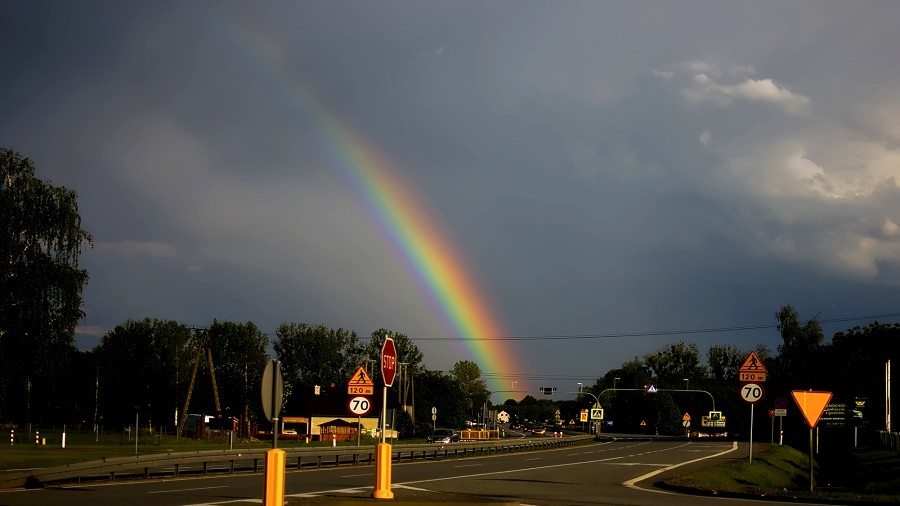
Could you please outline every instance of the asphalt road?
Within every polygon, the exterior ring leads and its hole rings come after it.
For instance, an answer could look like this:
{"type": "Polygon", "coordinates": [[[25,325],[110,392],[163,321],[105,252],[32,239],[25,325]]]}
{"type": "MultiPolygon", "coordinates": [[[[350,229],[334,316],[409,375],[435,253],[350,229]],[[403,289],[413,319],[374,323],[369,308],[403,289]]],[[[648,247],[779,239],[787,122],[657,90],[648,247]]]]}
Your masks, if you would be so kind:
{"type": "MultiPolygon", "coordinates": [[[[523,504],[528,505],[658,505],[662,506],[722,504],[724,499],[681,495],[655,489],[652,484],[666,477],[727,459],[745,458],[746,449],[739,451],[733,442],[705,440],[675,441],[633,440],[590,444],[572,448],[424,462],[394,463],[392,467],[392,490],[395,502],[426,504],[450,502],[523,504]]],[[[0,506],[72,505],[77,506],[212,506],[261,504],[263,475],[251,475],[214,476],[172,480],[152,480],[120,483],[57,487],[33,490],[0,491],[0,506]]],[[[346,502],[357,504],[386,501],[369,501],[374,483],[374,469],[371,465],[330,469],[289,471],[287,477],[286,504],[304,504],[346,502]]],[[[760,504],[761,500],[728,500],[728,504],[760,504]]]]}

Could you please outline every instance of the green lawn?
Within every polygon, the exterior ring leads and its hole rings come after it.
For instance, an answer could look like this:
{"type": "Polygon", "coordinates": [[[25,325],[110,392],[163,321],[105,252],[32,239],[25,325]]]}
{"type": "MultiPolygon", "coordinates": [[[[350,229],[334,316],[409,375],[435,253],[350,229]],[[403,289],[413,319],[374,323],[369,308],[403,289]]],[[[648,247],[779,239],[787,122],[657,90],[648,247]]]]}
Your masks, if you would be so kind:
{"type": "Polygon", "coordinates": [[[752,465],[747,458],[704,469],[692,474],[671,479],[667,483],[679,486],[719,492],[747,493],[757,495],[882,502],[900,502],[900,453],[869,449],[848,450],[825,456],[817,456],[815,471],[816,486],[813,492],[809,492],[809,455],[791,447],[766,444],[756,444],[752,465]]]}

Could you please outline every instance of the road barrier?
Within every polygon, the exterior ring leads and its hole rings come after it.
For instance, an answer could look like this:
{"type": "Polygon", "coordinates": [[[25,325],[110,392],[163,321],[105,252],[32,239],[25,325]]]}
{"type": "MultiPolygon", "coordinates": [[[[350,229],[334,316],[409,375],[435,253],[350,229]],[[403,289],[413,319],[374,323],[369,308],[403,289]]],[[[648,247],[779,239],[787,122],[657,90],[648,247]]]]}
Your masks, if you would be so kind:
{"type": "MultiPolygon", "coordinates": [[[[113,458],[55,467],[0,474],[0,488],[38,488],[49,484],[80,483],[87,481],[112,481],[119,479],[175,478],[185,476],[206,475],[210,473],[262,472],[266,448],[246,450],[221,450],[169,453],[113,458]]],[[[393,445],[391,459],[396,462],[472,456],[556,448],[593,442],[592,436],[575,436],[563,438],[530,438],[444,444],[393,445]]],[[[376,447],[372,445],[353,447],[282,448],[286,454],[286,468],[291,469],[319,468],[325,466],[358,465],[374,465],[376,447]]]]}
{"type": "Polygon", "coordinates": [[[461,441],[475,441],[496,440],[500,440],[500,431],[496,429],[492,430],[463,430],[459,433],[461,441]]]}

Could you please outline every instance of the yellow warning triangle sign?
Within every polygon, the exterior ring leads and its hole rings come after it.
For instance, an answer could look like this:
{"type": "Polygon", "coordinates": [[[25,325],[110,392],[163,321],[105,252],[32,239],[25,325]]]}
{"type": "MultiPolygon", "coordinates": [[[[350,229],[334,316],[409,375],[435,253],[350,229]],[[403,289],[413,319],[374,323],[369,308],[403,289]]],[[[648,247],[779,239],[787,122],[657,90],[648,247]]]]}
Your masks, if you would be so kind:
{"type": "Polygon", "coordinates": [[[832,392],[793,390],[792,396],[803,414],[810,428],[815,428],[822,414],[832,398],[832,392]]]}
{"type": "Polygon", "coordinates": [[[739,372],[746,373],[766,373],[767,371],[758,356],[754,351],[749,354],[740,368],[739,372]]]}
{"type": "Polygon", "coordinates": [[[374,386],[374,383],[363,367],[359,367],[352,377],[349,383],[349,386],[374,386]]]}

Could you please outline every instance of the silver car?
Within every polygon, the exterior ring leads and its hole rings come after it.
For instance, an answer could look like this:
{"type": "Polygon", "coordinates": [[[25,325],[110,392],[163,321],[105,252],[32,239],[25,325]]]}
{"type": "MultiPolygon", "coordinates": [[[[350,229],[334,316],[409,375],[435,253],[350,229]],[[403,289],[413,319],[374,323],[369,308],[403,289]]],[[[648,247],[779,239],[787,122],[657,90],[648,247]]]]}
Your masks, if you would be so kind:
{"type": "Polygon", "coordinates": [[[450,429],[436,429],[432,434],[427,437],[427,443],[443,443],[448,444],[453,442],[457,442],[460,440],[459,433],[454,430],[450,429]]]}

